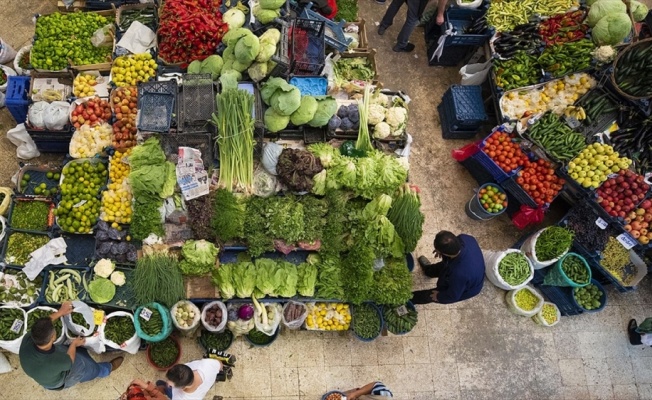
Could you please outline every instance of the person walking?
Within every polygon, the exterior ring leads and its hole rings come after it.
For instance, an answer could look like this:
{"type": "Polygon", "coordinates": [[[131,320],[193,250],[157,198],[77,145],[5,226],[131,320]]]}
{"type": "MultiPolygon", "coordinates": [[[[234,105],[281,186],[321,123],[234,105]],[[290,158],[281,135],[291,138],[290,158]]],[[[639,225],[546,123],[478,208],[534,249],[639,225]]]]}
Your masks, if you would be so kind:
{"type": "Polygon", "coordinates": [[[434,289],[423,290],[413,292],[412,303],[417,304],[425,304],[433,302],[448,304],[466,300],[479,294],[483,286],[485,270],[484,258],[477,242],[472,236],[464,234],[457,236],[448,231],[440,231],[436,236],[434,242],[434,253],[436,257],[441,257],[443,261],[433,264],[424,256],[419,257],[418,261],[425,275],[432,278],[438,278],[437,285],[434,289]]]}
{"type": "Polygon", "coordinates": [[[72,312],[73,306],[71,302],[64,302],[59,309],[48,317],[38,319],[32,327],[29,333],[24,336],[19,352],[20,363],[25,373],[46,389],[51,390],[61,390],[72,386],[76,384],[107,376],[122,364],[124,357],[118,357],[108,362],[98,363],[92,359],[85,348],[81,347],[85,342],[85,338],[75,338],[68,347],[54,343],[57,337],[53,322],[63,316],[68,315],[72,312]]]}
{"type": "MultiPolygon", "coordinates": [[[[396,52],[410,52],[414,50],[415,45],[409,42],[410,36],[419,22],[425,8],[429,0],[392,0],[392,1],[380,23],[377,33],[382,36],[385,32],[393,23],[394,18],[404,3],[407,3],[407,8],[406,20],[401,30],[398,35],[396,44],[392,49],[396,52]]],[[[443,14],[448,0],[438,0],[438,9],[437,22],[440,26],[444,21],[443,14]],[[441,15],[441,23],[440,20],[440,13],[441,15]]],[[[378,2],[384,5],[384,0],[378,2]]]]}
{"type": "Polygon", "coordinates": [[[629,341],[631,345],[652,345],[652,318],[647,318],[638,326],[636,319],[631,319],[628,324],[628,333],[629,341]]]}

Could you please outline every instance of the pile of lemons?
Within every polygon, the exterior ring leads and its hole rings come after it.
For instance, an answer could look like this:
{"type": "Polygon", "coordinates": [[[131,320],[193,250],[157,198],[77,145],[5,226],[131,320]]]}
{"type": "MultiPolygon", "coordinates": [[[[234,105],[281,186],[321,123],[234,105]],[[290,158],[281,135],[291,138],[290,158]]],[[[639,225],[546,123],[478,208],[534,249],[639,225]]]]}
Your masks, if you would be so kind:
{"type": "Polygon", "coordinates": [[[86,73],[81,73],[74,79],[73,86],[73,93],[76,97],[80,98],[94,96],[96,93],[94,86],[98,85],[97,84],[97,76],[86,73]]]}
{"type": "Polygon", "coordinates": [[[132,201],[133,195],[127,178],[130,172],[130,168],[127,161],[132,149],[127,149],[123,151],[116,151],[110,160],[109,167],[109,183],[106,190],[102,193],[101,213],[100,218],[106,222],[111,223],[111,227],[120,230],[121,228],[120,224],[130,224],[133,211],[132,206],[132,201]]]}
{"type": "Polygon", "coordinates": [[[115,59],[111,72],[112,82],[118,87],[135,86],[140,82],[147,82],[156,75],[157,64],[150,53],[141,53],[131,55],[121,56],[115,59]]]}
{"type": "Polygon", "coordinates": [[[348,304],[338,303],[307,303],[308,315],[306,319],[306,327],[313,330],[336,331],[344,331],[349,329],[351,320],[351,314],[348,304]]]}

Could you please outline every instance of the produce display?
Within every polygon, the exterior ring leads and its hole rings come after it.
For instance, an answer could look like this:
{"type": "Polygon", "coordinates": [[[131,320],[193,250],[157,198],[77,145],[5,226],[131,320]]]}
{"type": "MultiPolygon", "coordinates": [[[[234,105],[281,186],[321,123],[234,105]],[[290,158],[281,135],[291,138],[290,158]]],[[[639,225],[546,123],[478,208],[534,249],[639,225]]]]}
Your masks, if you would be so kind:
{"type": "Polygon", "coordinates": [[[50,240],[49,236],[44,235],[18,232],[13,232],[9,237],[7,241],[5,253],[5,261],[10,264],[20,266],[24,266],[29,261],[31,253],[47,244],[50,240]]]}
{"type": "Polygon", "coordinates": [[[643,245],[647,245],[652,239],[652,230],[649,225],[652,220],[652,201],[646,198],[639,206],[635,212],[630,212],[624,219],[625,224],[623,228],[643,245]]]}
{"type": "Polygon", "coordinates": [[[649,189],[649,185],[644,182],[644,177],[635,173],[630,170],[623,169],[618,172],[618,176],[606,180],[596,191],[598,196],[597,201],[611,216],[624,218],[635,219],[636,215],[631,215],[630,212],[634,211],[639,203],[644,199],[649,189]]]}
{"type": "Polygon", "coordinates": [[[73,93],[76,97],[81,98],[94,96],[96,94],[95,85],[96,87],[98,78],[96,75],[85,73],[79,73],[75,78],[73,84],[73,93]]]}
{"type": "Polygon", "coordinates": [[[576,105],[582,108],[584,118],[582,118],[584,124],[589,125],[594,122],[602,116],[613,112],[618,109],[618,105],[614,103],[610,97],[606,92],[597,90],[592,90],[576,103],[576,105]]]}
{"type": "Polygon", "coordinates": [[[179,263],[179,268],[182,274],[188,276],[200,276],[210,272],[214,268],[219,249],[214,244],[204,240],[194,241],[193,239],[185,242],[181,250],[181,254],[183,258],[179,263]]]}
{"type": "Polygon", "coordinates": [[[33,231],[44,231],[53,225],[54,219],[51,210],[53,203],[36,200],[19,200],[15,200],[11,216],[10,225],[15,229],[21,229],[33,231]]]}
{"type": "Polygon", "coordinates": [[[403,334],[411,331],[418,322],[418,314],[416,310],[410,307],[406,307],[403,311],[407,311],[407,313],[399,313],[399,309],[388,307],[383,307],[383,319],[388,331],[394,334],[403,334]]]}
{"type": "MultiPolygon", "coordinates": [[[[628,169],[631,164],[631,160],[625,157],[620,157],[619,153],[614,151],[613,147],[596,142],[588,146],[577,155],[578,156],[568,163],[568,172],[572,179],[585,188],[595,189],[599,187],[607,178],[609,174],[628,169]]],[[[608,213],[612,210],[604,208],[608,213]]]]}
{"type": "Polygon", "coordinates": [[[542,67],[544,71],[549,73],[554,77],[558,78],[573,72],[586,70],[591,65],[591,61],[593,57],[592,53],[595,48],[594,43],[587,39],[582,39],[570,43],[556,44],[546,48],[538,59],[538,63],[542,67]]]}
{"type": "Polygon", "coordinates": [[[650,86],[649,77],[650,66],[649,59],[652,52],[652,48],[648,43],[634,46],[621,56],[616,65],[614,76],[619,89],[631,96],[640,97],[648,97],[651,93],[649,87],[650,86]]]}
{"type": "Polygon", "coordinates": [[[336,80],[343,81],[372,81],[375,75],[368,57],[348,57],[346,58],[342,57],[335,64],[335,70],[336,80]]]}
{"type": "Polygon", "coordinates": [[[573,291],[573,295],[578,304],[583,308],[587,310],[593,310],[598,308],[602,305],[600,301],[604,293],[595,285],[591,284],[580,288],[575,288],[573,291]]]}
{"type": "Polygon", "coordinates": [[[539,26],[539,33],[546,45],[552,45],[576,41],[585,38],[589,27],[582,23],[586,17],[586,11],[578,10],[562,14],[558,14],[542,21],[539,26]]]}
{"type": "Polygon", "coordinates": [[[152,302],[159,302],[168,307],[170,307],[185,297],[185,290],[183,284],[183,278],[178,266],[178,261],[172,256],[168,254],[155,253],[138,259],[136,265],[132,280],[128,283],[133,289],[137,304],[148,304],[152,302]]]}
{"type": "Polygon", "coordinates": [[[20,306],[28,306],[35,303],[40,294],[42,288],[43,280],[41,275],[37,276],[33,281],[29,280],[23,271],[6,268],[0,275],[0,302],[7,305],[20,306]]]}
{"type": "Polygon", "coordinates": [[[610,230],[602,229],[595,224],[595,219],[588,217],[594,215],[590,205],[584,203],[580,203],[572,208],[567,217],[567,227],[574,232],[574,240],[589,251],[594,252],[602,251],[605,247],[610,236],[610,230]]]}
{"type": "Polygon", "coordinates": [[[184,302],[177,306],[175,313],[173,315],[174,319],[181,328],[188,328],[192,326],[194,321],[195,315],[195,307],[193,307],[192,303],[184,302]]]}
{"type": "Polygon", "coordinates": [[[538,50],[542,43],[542,37],[538,30],[542,30],[537,22],[530,22],[519,25],[509,32],[501,32],[492,43],[494,52],[502,59],[509,59],[516,55],[519,51],[530,54],[538,50]]]}
{"type": "Polygon", "coordinates": [[[92,301],[96,303],[101,304],[107,303],[111,301],[115,295],[116,291],[116,286],[111,280],[101,277],[96,277],[88,283],[88,289],[87,291],[92,301]]]}
{"type": "Polygon", "coordinates": [[[487,155],[504,171],[509,173],[514,171],[528,163],[528,157],[522,150],[518,142],[514,141],[508,133],[497,131],[486,138],[482,150],[487,155]]]}
{"type": "MultiPolygon", "coordinates": [[[[43,309],[36,309],[29,312],[27,316],[27,324],[26,331],[30,332],[34,324],[38,319],[43,318],[50,318],[50,316],[55,310],[43,309]]],[[[61,318],[57,318],[53,323],[55,330],[57,338],[61,337],[62,332],[63,328],[63,324],[61,318]]]]}
{"type": "Polygon", "coordinates": [[[286,306],[283,313],[284,319],[286,322],[290,323],[294,321],[299,320],[301,316],[305,313],[306,309],[305,305],[298,303],[291,303],[287,306],[286,306]]]}
{"type": "Polygon", "coordinates": [[[335,330],[340,331],[349,329],[351,322],[351,312],[348,304],[338,303],[307,303],[308,313],[305,324],[306,328],[310,330],[322,330],[326,331],[335,330]]]}
{"type": "Polygon", "coordinates": [[[207,309],[203,321],[207,324],[215,328],[216,328],[222,323],[223,319],[227,317],[226,315],[223,315],[222,309],[217,303],[207,309]]]}
{"type": "Polygon", "coordinates": [[[102,161],[97,162],[86,159],[87,160],[72,161],[65,166],[62,171],[63,177],[61,184],[61,199],[54,212],[57,218],[56,222],[62,230],[74,233],[90,233],[99,216],[100,206],[99,194],[108,174],[106,166],[102,161]]]}
{"type": "Polygon", "coordinates": [[[535,161],[527,162],[522,170],[518,172],[518,176],[516,180],[517,184],[523,188],[528,194],[538,205],[549,204],[555,199],[557,194],[564,188],[565,180],[557,176],[551,163],[543,159],[539,159],[535,161]]]}
{"type": "Polygon", "coordinates": [[[577,256],[570,254],[563,259],[561,266],[562,270],[566,276],[571,280],[577,284],[587,284],[589,281],[589,271],[588,266],[585,261],[577,256]]]}
{"type": "Polygon", "coordinates": [[[102,153],[106,147],[111,145],[113,141],[112,131],[111,126],[107,123],[102,123],[97,125],[91,126],[85,124],[77,128],[70,142],[69,151],[70,155],[75,158],[89,158],[102,153]]]}
{"type": "Polygon", "coordinates": [[[70,114],[70,120],[73,126],[78,130],[83,124],[91,127],[109,122],[111,118],[111,110],[108,101],[97,97],[92,97],[92,98],[74,103],[75,105],[70,114]]]}
{"type": "Polygon", "coordinates": [[[539,261],[545,261],[554,260],[570,249],[574,238],[574,233],[568,229],[556,226],[552,226],[545,229],[539,236],[536,241],[535,246],[536,256],[539,261]]]}
{"type": "MultiPolygon", "coordinates": [[[[632,21],[628,12],[628,8],[624,3],[620,4],[607,0],[591,1],[587,20],[587,24],[592,28],[592,38],[595,43],[599,45],[616,45],[622,42],[631,34],[632,26],[632,21]]],[[[648,12],[647,7],[636,1],[628,5],[635,21],[639,22],[644,20],[648,12]]]]}
{"type": "Polygon", "coordinates": [[[545,115],[532,126],[528,130],[528,135],[531,139],[544,148],[547,153],[556,160],[561,161],[569,161],[578,155],[586,146],[586,140],[584,136],[574,131],[567,125],[555,114],[551,112],[545,115]]]}
{"type": "Polygon", "coordinates": [[[42,182],[32,178],[32,176],[28,173],[24,173],[21,178],[19,185],[20,191],[22,193],[30,194],[30,190],[36,195],[42,195],[48,197],[55,195],[59,191],[57,183],[59,182],[60,176],[60,171],[58,170],[46,171],[46,182],[42,182]]]}
{"type": "Polygon", "coordinates": [[[363,339],[372,339],[378,336],[382,329],[381,317],[378,311],[374,306],[365,303],[353,307],[353,318],[351,323],[351,327],[354,333],[359,337],[363,339]]]}
{"type": "Polygon", "coordinates": [[[96,242],[95,256],[98,258],[105,258],[116,262],[132,264],[136,262],[137,256],[137,250],[135,245],[130,242],[131,238],[127,231],[121,229],[121,227],[114,228],[104,221],[99,221],[95,230],[96,242]]]}
{"type": "Polygon", "coordinates": [[[24,313],[22,309],[18,308],[0,308],[0,340],[13,340],[17,339],[21,337],[24,330],[24,327],[21,325],[19,329],[11,329],[14,325],[15,321],[20,321],[24,323],[24,313]]]}
{"type": "Polygon", "coordinates": [[[162,369],[172,366],[178,359],[180,353],[180,349],[176,341],[171,338],[167,338],[159,342],[150,343],[147,351],[149,358],[154,365],[162,369]]]}
{"type": "Polygon", "coordinates": [[[549,16],[566,12],[574,3],[570,0],[557,0],[545,2],[540,2],[533,0],[520,1],[512,0],[504,1],[492,3],[486,15],[488,24],[496,28],[497,31],[509,31],[513,29],[518,25],[528,23],[537,14],[543,16],[549,16]]]}
{"type": "Polygon", "coordinates": [[[531,311],[535,309],[538,304],[539,304],[540,300],[532,291],[527,288],[524,288],[517,291],[514,296],[514,299],[516,306],[525,311],[531,311]]]}
{"type": "Polygon", "coordinates": [[[520,50],[514,53],[513,57],[508,60],[496,60],[494,64],[497,85],[504,90],[509,90],[539,83],[541,76],[541,70],[538,64],[537,56],[528,54],[526,51],[520,50]]]}
{"type": "Polygon", "coordinates": [[[79,270],[64,268],[65,269],[51,270],[48,273],[48,283],[45,292],[45,299],[47,303],[56,304],[62,303],[66,301],[79,300],[84,298],[84,292],[88,292],[86,279],[86,275],[82,276],[84,270],[79,270]]]}
{"type": "Polygon", "coordinates": [[[131,338],[135,335],[135,330],[132,318],[125,315],[123,316],[113,316],[110,318],[106,319],[104,330],[104,334],[107,339],[117,344],[122,344],[131,338]]]}
{"type": "Polygon", "coordinates": [[[136,126],[137,106],[137,88],[134,86],[126,86],[118,88],[112,92],[110,101],[112,111],[115,116],[115,120],[112,125],[113,133],[113,146],[119,149],[130,148],[136,144],[136,138],[137,130],[136,126]]]}
{"type": "Polygon", "coordinates": [[[609,238],[605,247],[601,254],[602,258],[600,261],[600,265],[604,268],[614,277],[624,284],[627,285],[636,274],[636,266],[631,263],[629,251],[614,237],[609,237],[609,238]]]}
{"type": "Polygon", "coordinates": [[[498,268],[498,273],[505,282],[511,286],[518,286],[525,282],[531,275],[530,265],[525,255],[520,252],[510,252],[501,258],[498,268]]]}
{"type": "Polygon", "coordinates": [[[127,161],[131,153],[131,149],[127,149],[123,151],[116,150],[110,159],[109,164],[109,183],[106,190],[102,192],[102,199],[100,211],[100,219],[111,224],[111,228],[118,229],[120,224],[128,224],[131,222],[132,208],[132,198],[131,187],[127,178],[130,172],[130,167],[127,161]]]}
{"type": "Polygon", "coordinates": [[[477,196],[480,203],[485,210],[490,213],[498,213],[507,207],[507,196],[498,186],[487,185],[479,190],[477,196]]]}

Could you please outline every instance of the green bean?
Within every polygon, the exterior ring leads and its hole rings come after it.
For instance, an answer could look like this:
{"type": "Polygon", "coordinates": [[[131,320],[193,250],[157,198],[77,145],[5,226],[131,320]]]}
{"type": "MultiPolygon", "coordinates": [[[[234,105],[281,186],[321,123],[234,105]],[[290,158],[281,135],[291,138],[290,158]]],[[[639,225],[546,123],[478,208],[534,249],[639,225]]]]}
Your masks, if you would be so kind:
{"type": "Polygon", "coordinates": [[[159,342],[151,343],[149,350],[151,361],[157,366],[162,368],[166,368],[172,365],[176,361],[179,354],[179,349],[175,341],[171,338],[167,338],[159,342]]]}
{"type": "Polygon", "coordinates": [[[568,251],[572,244],[574,237],[574,233],[568,229],[556,226],[551,226],[543,231],[536,240],[535,246],[536,258],[541,262],[552,260],[557,258],[567,251],[568,251]]]}
{"type": "Polygon", "coordinates": [[[525,256],[519,252],[512,252],[505,255],[500,261],[498,268],[498,273],[506,283],[512,286],[517,286],[523,283],[530,275],[530,269],[529,264],[525,256]]]}
{"type": "Polygon", "coordinates": [[[374,306],[366,303],[358,306],[354,306],[353,310],[352,329],[361,339],[372,339],[378,336],[382,327],[380,317],[374,306]]]}

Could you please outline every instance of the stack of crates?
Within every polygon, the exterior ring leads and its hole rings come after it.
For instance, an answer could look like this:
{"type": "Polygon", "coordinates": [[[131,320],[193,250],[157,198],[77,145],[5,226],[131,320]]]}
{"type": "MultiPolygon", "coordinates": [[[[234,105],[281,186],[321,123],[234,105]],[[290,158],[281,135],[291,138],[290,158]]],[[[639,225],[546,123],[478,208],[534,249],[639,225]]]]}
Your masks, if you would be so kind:
{"type": "Polygon", "coordinates": [[[8,76],[8,82],[7,84],[5,104],[11,114],[17,123],[20,124],[26,122],[27,118],[29,99],[28,93],[30,86],[30,76],[8,76]]]}
{"type": "Polygon", "coordinates": [[[443,95],[442,101],[438,107],[442,131],[442,135],[444,139],[470,139],[478,134],[483,123],[489,119],[485,110],[481,87],[477,85],[452,85],[443,95]]]}

